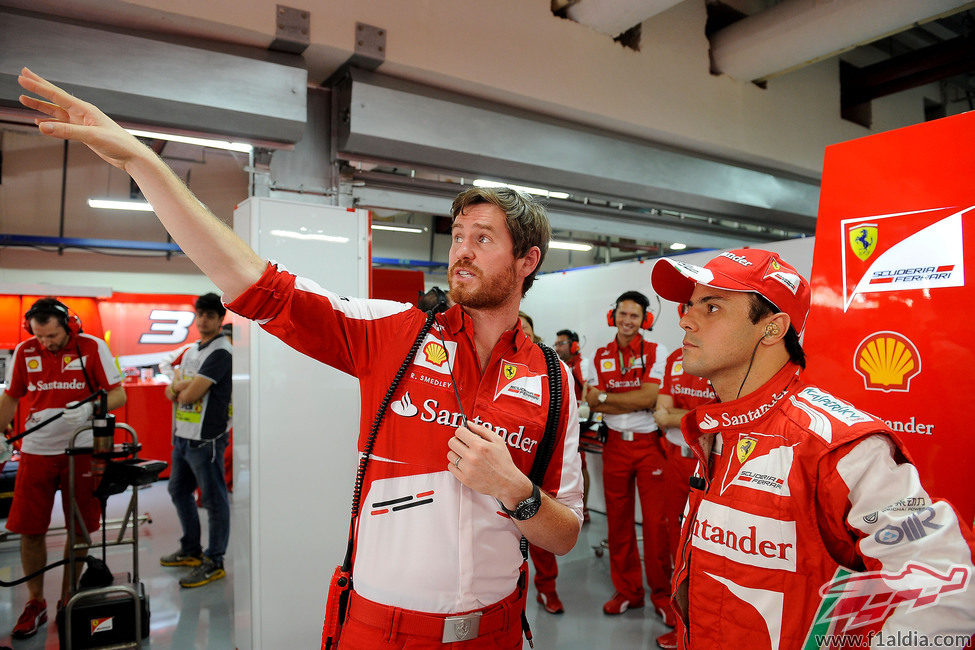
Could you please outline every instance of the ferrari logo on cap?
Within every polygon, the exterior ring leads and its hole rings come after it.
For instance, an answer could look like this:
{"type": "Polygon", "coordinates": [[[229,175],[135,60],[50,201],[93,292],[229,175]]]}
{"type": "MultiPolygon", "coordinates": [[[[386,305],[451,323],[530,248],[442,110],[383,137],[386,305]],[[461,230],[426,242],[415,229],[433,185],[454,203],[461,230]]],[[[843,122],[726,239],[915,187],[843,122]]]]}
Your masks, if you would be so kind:
{"type": "Polygon", "coordinates": [[[850,229],[848,234],[852,252],[862,261],[866,261],[876,250],[878,238],[878,229],[876,224],[862,224],[850,229]]]}
{"type": "Polygon", "coordinates": [[[757,443],[757,439],[750,437],[741,437],[736,446],[736,453],[739,463],[744,463],[754,450],[757,443]]]}

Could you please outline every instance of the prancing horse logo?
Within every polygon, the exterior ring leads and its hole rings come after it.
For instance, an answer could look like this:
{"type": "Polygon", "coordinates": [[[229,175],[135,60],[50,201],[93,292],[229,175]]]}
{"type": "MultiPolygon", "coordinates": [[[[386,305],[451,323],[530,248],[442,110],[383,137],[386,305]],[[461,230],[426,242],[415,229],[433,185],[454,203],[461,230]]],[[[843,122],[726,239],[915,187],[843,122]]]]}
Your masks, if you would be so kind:
{"type": "Polygon", "coordinates": [[[853,252],[861,261],[865,261],[873,254],[876,249],[878,238],[878,229],[876,224],[862,224],[850,229],[849,232],[849,240],[853,252]]]}

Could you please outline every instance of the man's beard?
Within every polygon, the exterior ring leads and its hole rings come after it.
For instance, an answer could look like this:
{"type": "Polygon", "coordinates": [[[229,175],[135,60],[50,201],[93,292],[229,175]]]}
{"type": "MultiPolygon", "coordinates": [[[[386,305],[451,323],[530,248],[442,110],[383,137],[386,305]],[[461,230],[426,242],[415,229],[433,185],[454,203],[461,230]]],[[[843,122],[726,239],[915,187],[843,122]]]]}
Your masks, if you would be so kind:
{"type": "Polygon", "coordinates": [[[448,284],[450,285],[449,298],[455,303],[471,309],[488,309],[498,307],[509,300],[513,292],[518,291],[518,282],[513,265],[506,267],[503,271],[487,279],[482,271],[471,265],[456,262],[448,271],[448,284]],[[454,272],[458,267],[468,270],[482,281],[481,286],[476,288],[462,287],[455,287],[453,283],[454,272]]]}

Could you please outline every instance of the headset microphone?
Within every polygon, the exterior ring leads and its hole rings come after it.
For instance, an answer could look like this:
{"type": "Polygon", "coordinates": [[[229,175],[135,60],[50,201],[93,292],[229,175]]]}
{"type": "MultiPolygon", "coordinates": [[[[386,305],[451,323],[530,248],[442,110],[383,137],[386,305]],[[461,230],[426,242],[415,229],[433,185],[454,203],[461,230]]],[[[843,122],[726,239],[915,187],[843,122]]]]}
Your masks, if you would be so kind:
{"type": "Polygon", "coordinates": [[[426,293],[421,296],[418,301],[418,308],[422,311],[428,314],[436,314],[444,312],[449,308],[449,304],[446,293],[438,287],[434,286],[426,293]]]}

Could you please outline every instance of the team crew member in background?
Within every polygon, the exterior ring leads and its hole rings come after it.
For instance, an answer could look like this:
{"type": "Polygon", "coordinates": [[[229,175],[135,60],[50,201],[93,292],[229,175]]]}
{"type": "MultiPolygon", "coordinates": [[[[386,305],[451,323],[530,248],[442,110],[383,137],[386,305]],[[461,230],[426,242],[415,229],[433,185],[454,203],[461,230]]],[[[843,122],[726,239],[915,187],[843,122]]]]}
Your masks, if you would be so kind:
{"type": "MultiPolygon", "coordinates": [[[[708,380],[684,372],[682,363],[683,349],[678,347],[667,359],[663,383],[658,394],[654,419],[666,436],[661,440],[667,461],[664,474],[665,486],[663,498],[667,523],[670,561],[673,566],[681,529],[681,518],[688,499],[689,483],[697,462],[689,446],[684,442],[680,427],[680,420],[690,409],[714,400],[715,396],[708,380]]],[[[677,648],[677,632],[673,630],[657,638],[657,645],[662,648],[677,648]]],[[[678,305],[679,316],[683,316],[683,305],[678,305]]]]}
{"type": "MultiPolygon", "coordinates": [[[[526,572],[518,543],[523,534],[530,543],[562,555],[574,546],[581,526],[581,481],[577,449],[578,427],[571,398],[562,400],[554,452],[540,487],[527,477],[544,431],[550,397],[544,353],[522,332],[517,309],[546,253],[551,230],[543,208],[529,197],[508,189],[473,188],[455,198],[448,275],[453,306],[440,314],[415,355],[380,426],[362,490],[363,513],[357,520],[351,595],[341,639],[343,648],[427,647],[463,639],[465,648],[520,648],[526,572]],[[427,495],[412,507],[392,509],[370,506],[418,494],[427,495]]],[[[392,378],[426,319],[424,312],[406,304],[341,297],[264,261],[192,196],[162,160],[99,111],[24,69],[18,83],[53,103],[22,96],[21,102],[52,117],[38,126],[43,134],[84,142],[101,157],[131,174],[178,245],[224,293],[228,305],[297,349],[360,379],[362,442],[392,378]]],[[[565,394],[570,393],[568,374],[555,378],[565,394]]]]}
{"type": "Polygon", "coordinates": [[[597,383],[587,394],[587,401],[593,411],[602,412],[609,431],[603,451],[603,486],[606,503],[611,577],[616,593],[602,608],[607,615],[616,615],[644,605],[644,586],[635,527],[635,489],[639,491],[642,519],[644,561],[651,602],[667,624],[671,624],[669,612],[670,589],[665,516],[660,496],[663,490],[665,461],[659,430],[652,415],[663,375],[666,352],[662,346],[644,339],[639,330],[651,328],[653,317],[648,311],[649,299],[638,291],[627,291],[620,296],[607,316],[609,323],[617,328],[617,335],[610,343],[596,352],[594,360],[597,383]]]}
{"type": "MultiPolygon", "coordinates": [[[[556,339],[553,347],[560,358],[569,367],[574,380],[576,398],[580,405],[585,403],[585,394],[588,390],[590,384],[596,381],[594,376],[586,376],[588,372],[593,372],[591,361],[581,356],[579,335],[572,330],[564,329],[557,332],[556,339]]],[[[590,479],[587,468],[585,452],[580,449],[584,486],[583,509],[583,518],[584,524],[589,522],[588,501],[589,483],[590,479]]]]}
{"type": "Polygon", "coordinates": [[[229,538],[230,515],[228,494],[224,472],[224,453],[228,443],[229,411],[232,389],[232,344],[220,331],[226,310],[217,294],[208,293],[198,297],[195,303],[196,318],[195,323],[201,338],[184,352],[176,369],[173,382],[166,387],[164,395],[174,403],[174,432],[171,471],[168,488],[183,531],[178,551],[160,558],[160,565],[193,567],[189,574],[178,581],[182,587],[198,587],[226,576],[223,560],[229,538]],[[206,550],[202,550],[200,521],[194,494],[198,486],[201,492],[201,503],[208,513],[209,542],[206,550]]]}
{"type": "MultiPolygon", "coordinates": [[[[108,409],[113,410],[123,405],[126,399],[118,366],[105,341],[81,332],[80,322],[63,303],[53,298],[41,298],[25,314],[24,327],[34,336],[17,345],[7,372],[5,392],[0,397],[0,431],[13,419],[20,402],[26,413],[25,428],[29,428],[59,413],[64,413],[60,418],[23,438],[13,500],[6,528],[21,535],[21,559],[25,576],[40,570],[47,564],[46,534],[49,526],[56,492],[61,489],[65,521],[70,521],[68,491],[69,457],[64,454],[74,432],[89,421],[93,412],[92,401],[70,409],[64,408],[102,389],[108,390],[108,409]]],[[[75,455],[75,498],[89,533],[99,527],[100,506],[93,494],[96,485],[91,473],[91,455],[75,455]]],[[[23,639],[34,635],[47,620],[46,601],[43,594],[44,574],[28,580],[29,599],[12,632],[12,638],[23,639]]],[[[70,579],[66,568],[63,577],[59,610],[69,595],[70,579]]],[[[91,431],[75,440],[75,447],[89,447],[93,444],[91,431]]]]}
{"type": "Polygon", "coordinates": [[[680,426],[699,463],[693,480],[674,578],[680,648],[771,648],[868,647],[873,633],[875,645],[905,647],[966,644],[957,638],[975,633],[975,591],[972,587],[974,540],[969,524],[961,523],[950,503],[928,496],[898,437],[880,420],[802,380],[805,357],[799,341],[810,305],[809,283],[776,254],[754,248],[725,252],[701,267],[662,258],[652,268],[652,287],[663,298],[684,304],[683,371],[709,379],[718,399],[685,415],[680,426]],[[955,635],[950,644],[936,635],[955,635]]]}

